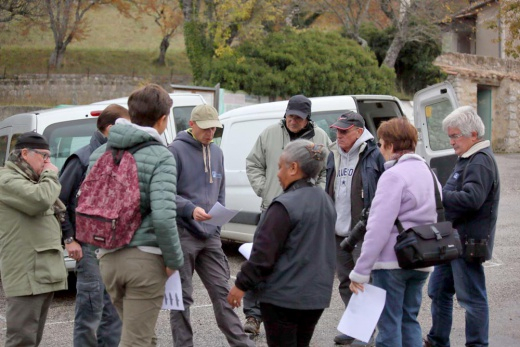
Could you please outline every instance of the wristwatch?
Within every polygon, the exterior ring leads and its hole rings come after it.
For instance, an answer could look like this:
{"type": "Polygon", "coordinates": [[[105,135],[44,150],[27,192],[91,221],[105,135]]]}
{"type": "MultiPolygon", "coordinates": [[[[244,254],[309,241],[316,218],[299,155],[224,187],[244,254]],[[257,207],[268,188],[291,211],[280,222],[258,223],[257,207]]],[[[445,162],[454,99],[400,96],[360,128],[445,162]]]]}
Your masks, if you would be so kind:
{"type": "Polygon", "coordinates": [[[71,236],[71,237],[66,238],[64,241],[65,244],[69,244],[73,242],[74,241],[74,237],[71,236]]]}

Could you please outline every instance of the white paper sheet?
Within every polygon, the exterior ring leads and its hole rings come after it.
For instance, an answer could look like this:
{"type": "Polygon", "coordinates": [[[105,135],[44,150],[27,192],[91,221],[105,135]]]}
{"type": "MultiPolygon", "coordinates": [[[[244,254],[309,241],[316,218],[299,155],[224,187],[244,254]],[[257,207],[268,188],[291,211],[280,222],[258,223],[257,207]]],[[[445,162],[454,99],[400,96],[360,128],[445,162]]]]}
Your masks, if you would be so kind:
{"type": "Polygon", "coordinates": [[[205,223],[217,226],[221,226],[229,222],[239,211],[228,209],[223,206],[217,201],[208,213],[212,218],[203,222],[205,223]]]}
{"type": "Polygon", "coordinates": [[[358,294],[352,294],[350,301],[340,321],[337,329],[342,333],[348,335],[366,343],[368,342],[376,326],[386,301],[386,291],[382,289],[369,284],[364,284],[364,292],[358,292],[358,294]]]}
{"type": "Polygon", "coordinates": [[[252,249],[253,243],[243,243],[239,248],[239,252],[248,260],[250,257],[252,249]]]}
{"type": "Polygon", "coordinates": [[[180,275],[177,270],[174,274],[169,277],[166,283],[165,288],[165,294],[163,302],[162,309],[184,311],[183,299],[182,294],[182,288],[181,284],[180,275]]]}

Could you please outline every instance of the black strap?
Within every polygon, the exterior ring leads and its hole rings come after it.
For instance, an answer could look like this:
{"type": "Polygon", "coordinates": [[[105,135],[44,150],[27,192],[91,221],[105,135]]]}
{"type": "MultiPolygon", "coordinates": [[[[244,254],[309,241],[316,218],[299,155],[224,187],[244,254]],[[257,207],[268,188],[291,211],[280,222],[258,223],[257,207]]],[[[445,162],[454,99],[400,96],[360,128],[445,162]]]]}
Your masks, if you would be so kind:
{"type": "MultiPolygon", "coordinates": [[[[435,192],[436,206],[437,218],[437,222],[444,222],[445,220],[444,209],[440,195],[440,192],[437,183],[437,181],[433,172],[429,166],[425,163],[428,167],[431,173],[434,185],[435,192]]],[[[404,231],[404,229],[399,219],[397,217],[396,220],[395,225],[397,226],[398,230],[400,233],[404,231]]]]}

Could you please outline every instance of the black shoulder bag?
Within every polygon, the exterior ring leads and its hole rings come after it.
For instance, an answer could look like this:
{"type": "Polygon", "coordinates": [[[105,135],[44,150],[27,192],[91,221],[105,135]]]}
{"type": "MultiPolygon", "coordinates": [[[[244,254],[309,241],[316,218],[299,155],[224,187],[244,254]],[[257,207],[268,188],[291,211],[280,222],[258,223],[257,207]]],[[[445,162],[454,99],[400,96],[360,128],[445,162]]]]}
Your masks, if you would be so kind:
{"type": "Polygon", "coordinates": [[[438,222],[431,224],[415,226],[405,230],[398,218],[396,221],[396,225],[399,231],[394,249],[396,253],[399,266],[403,269],[414,269],[421,268],[448,263],[452,260],[458,258],[462,252],[462,248],[458,232],[453,227],[451,222],[445,221],[444,210],[440,196],[438,186],[433,173],[430,169],[434,183],[438,222]]]}

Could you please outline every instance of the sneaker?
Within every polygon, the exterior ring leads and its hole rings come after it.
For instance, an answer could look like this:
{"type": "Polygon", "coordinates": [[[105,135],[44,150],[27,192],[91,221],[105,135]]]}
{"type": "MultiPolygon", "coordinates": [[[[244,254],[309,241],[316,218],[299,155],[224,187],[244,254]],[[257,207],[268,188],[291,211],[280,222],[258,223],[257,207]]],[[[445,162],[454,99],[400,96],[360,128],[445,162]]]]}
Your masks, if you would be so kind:
{"type": "Polygon", "coordinates": [[[350,345],[355,339],[345,334],[338,334],[334,339],[335,344],[340,345],[350,345]]]}
{"type": "Polygon", "coordinates": [[[261,321],[255,317],[249,316],[250,317],[246,317],[246,321],[244,325],[244,331],[253,335],[258,335],[260,331],[260,329],[261,321]]]}

